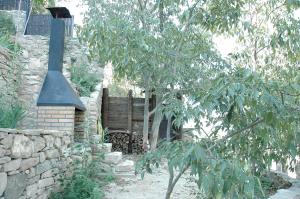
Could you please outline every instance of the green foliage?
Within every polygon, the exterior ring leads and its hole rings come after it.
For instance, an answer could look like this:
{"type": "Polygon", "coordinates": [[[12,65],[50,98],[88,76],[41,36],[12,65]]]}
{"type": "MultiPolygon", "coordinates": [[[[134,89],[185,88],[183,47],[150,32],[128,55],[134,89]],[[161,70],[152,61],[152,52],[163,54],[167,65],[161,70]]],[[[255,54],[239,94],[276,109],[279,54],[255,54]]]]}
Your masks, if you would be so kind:
{"type": "Polygon", "coordinates": [[[10,35],[15,35],[16,33],[16,29],[11,16],[8,16],[10,15],[6,13],[2,11],[1,13],[0,11],[0,25],[1,23],[0,30],[0,36],[7,35],[7,34],[10,35]]]}
{"type": "Polygon", "coordinates": [[[79,91],[79,95],[82,96],[90,96],[90,95],[94,90],[95,92],[95,88],[100,81],[100,75],[94,72],[89,68],[85,65],[75,65],[70,68],[71,76],[71,81],[76,85],[76,89],[79,91]]]}
{"type": "Polygon", "coordinates": [[[98,158],[91,161],[85,158],[84,162],[76,162],[74,166],[73,174],[70,178],[61,179],[61,184],[64,189],[60,192],[51,193],[50,199],[100,199],[104,198],[104,193],[102,188],[109,182],[110,182],[114,179],[110,173],[105,172],[101,166],[100,160],[104,157],[100,156],[98,158]]]}
{"type": "MultiPolygon", "coordinates": [[[[189,172],[191,176],[195,177],[196,181],[200,190],[205,194],[206,198],[222,199],[221,198],[227,199],[238,198],[244,199],[247,198],[264,198],[264,196],[258,178],[252,175],[248,167],[237,159],[228,159],[219,155],[215,152],[218,147],[212,148],[207,148],[211,143],[207,140],[203,139],[195,142],[190,142],[176,141],[172,143],[163,143],[155,152],[147,153],[137,164],[136,171],[144,176],[145,172],[152,173],[152,171],[155,167],[159,167],[162,161],[166,160],[168,164],[168,169],[171,177],[177,171],[179,177],[185,172],[189,172]],[[258,192],[255,190],[261,190],[258,192]]],[[[177,183],[174,179],[172,183],[177,183]]]]}
{"type": "Polygon", "coordinates": [[[0,107],[0,128],[16,128],[18,124],[18,122],[22,120],[24,117],[25,116],[25,112],[21,105],[17,105],[19,104],[12,105],[2,104],[1,102],[0,107]]]}
{"type": "MultiPolygon", "coordinates": [[[[195,121],[197,131],[203,138],[194,143],[180,142],[163,147],[156,152],[147,154],[142,162],[141,171],[151,172],[151,165],[157,165],[162,158],[168,159],[170,177],[176,185],[174,170],[184,172],[186,168],[192,168],[192,174],[198,177],[199,188],[203,190],[209,198],[264,198],[257,194],[262,192],[257,176],[270,167],[272,161],[283,162],[290,160],[294,162],[299,150],[300,137],[299,124],[300,120],[299,109],[300,105],[299,36],[299,21],[294,16],[294,10],[300,7],[298,1],[274,0],[251,0],[229,1],[225,0],[197,1],[168,0],[152,1],[114,1],[114,3],[102,0],[84,0],[89,7],[80,39],[87,44],[90,58],[105,63],[112,62],[117,77],[126,78],[143,89],[153,91],[159,102],[153,120],[162,113],[176,117],[174,123],[178,126],[191,120],[195,121]],[[213,47],[212,36],[217,34],[233,36],[240,46],[225,62],[213,47]],[[185,101],[178,100],[178,95],[184,96],[185,101]],[[212,186],[216,182],[221,182],[216,186],[212,186]]],[[[172,190],[169,185],[168,195],[172,190]]],[[[147,112],[144,120],[148,120],[147,112]]]]}
{"type": "Polygon", "coordinates": [[[32,1],[33,5],[32,12],[35,13],[39,13],[37,14],[44,13],[48,13],[48,11],[44,8],[50,7],[54,7],[55,5],[55,0],[34,0],[32,1]]]}

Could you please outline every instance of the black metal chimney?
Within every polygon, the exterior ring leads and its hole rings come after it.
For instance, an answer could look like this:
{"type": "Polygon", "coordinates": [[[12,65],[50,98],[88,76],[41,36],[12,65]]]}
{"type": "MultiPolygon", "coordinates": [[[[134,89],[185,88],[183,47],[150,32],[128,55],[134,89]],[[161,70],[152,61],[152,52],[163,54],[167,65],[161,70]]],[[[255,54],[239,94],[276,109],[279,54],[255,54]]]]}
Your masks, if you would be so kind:
{"type": "Polygon", "coordinates": [[[67,8],[63,7],[56,7],[47,9],[52,13],[53,18],[51,22],[51,32],[50,39],[49,52],[48,71],[43,84],[37,103],[38,106],[74,106],[75,108],[83,111],[86,110],[83,104],[65,78],[62,73],[63,63],[64,47],[65,27],[65,23],[63,18],[72,18],[67,8]]]}

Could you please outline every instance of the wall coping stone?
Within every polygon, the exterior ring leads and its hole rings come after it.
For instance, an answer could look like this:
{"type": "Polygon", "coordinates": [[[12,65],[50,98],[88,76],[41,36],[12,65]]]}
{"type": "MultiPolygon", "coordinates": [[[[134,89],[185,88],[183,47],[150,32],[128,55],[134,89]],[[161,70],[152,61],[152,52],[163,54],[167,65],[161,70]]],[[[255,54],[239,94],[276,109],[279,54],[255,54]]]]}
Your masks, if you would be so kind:
{"type": "Polygon", "coordinates": [[[53,130],[35,129],[14,129],[4,128],[0,128],[0,135],[1,133],[16,134],[20,134],[30,136],[48,135],[52,135],[58,137],[68,136],[72,135],[72,132],[66,131],[53,130]]]}

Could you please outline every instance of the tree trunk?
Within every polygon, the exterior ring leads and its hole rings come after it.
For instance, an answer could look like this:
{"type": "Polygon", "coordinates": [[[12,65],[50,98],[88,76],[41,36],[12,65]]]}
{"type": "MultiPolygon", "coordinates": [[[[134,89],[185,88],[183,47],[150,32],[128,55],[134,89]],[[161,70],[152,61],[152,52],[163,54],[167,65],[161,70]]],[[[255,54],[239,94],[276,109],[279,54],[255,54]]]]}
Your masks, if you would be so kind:
{"type": "Polygon", "coordinates": [[[143,132],[143,147],[144,151],[147,151],[148,149],[148,143],[149,125],[149,100],[150,94],[149,83],[150,79],[146,74],[145,76],[145,96],[144,111],[144,115],[143,132]]]}
{"type": "Polygon", "coordinates": [[[170,142],[171,140],[171,130],[172,120],[172,116],[170,116],[172,115],[168,116],[167,121],[167,127],[166,138],[167,142],[170,142]]]}
{"type": "Polygon", "coordinates": [[[157,108],[155,113],[151,130],[152,137],[151,140],[151,150],[154,151],[156,149],[157,145],[159,130],[160,124],[163,118],[163,115],[161,111],[158,106],[160,106],[161,102],[161,95],[159,94],[157,95],[156,96],[156,108],[157,108]]]}

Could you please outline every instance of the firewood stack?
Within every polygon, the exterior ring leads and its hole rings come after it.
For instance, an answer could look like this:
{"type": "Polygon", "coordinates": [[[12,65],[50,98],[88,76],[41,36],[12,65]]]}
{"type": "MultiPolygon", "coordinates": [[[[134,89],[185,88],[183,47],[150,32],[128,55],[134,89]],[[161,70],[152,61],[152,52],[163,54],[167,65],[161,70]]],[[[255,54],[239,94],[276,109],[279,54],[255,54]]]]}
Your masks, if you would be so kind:
{"type": "MultiPolygon", "coordinates": [[[[112,151],[117,151],[125,153],[123,154],[128,154],[129,148],[129,144],[130,134],[126,131],[119,131],[113,130],[115,131],[110,131],[106,136],[106,140],[110,143],[112,143],[112,151]]],[[[132,138],[132,153],[139,154],[143,153],[143,149],[142,145],[143,141],[143,136],[135,133],[133,133],[132,138]]]]}

